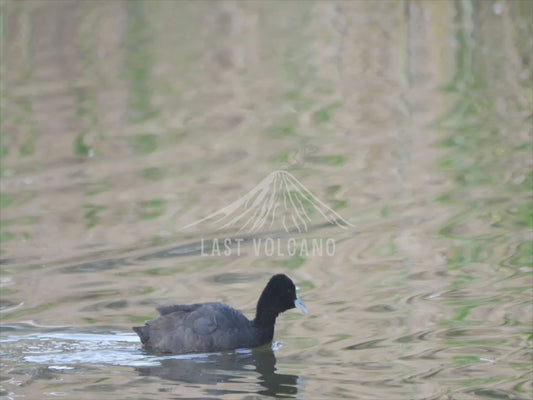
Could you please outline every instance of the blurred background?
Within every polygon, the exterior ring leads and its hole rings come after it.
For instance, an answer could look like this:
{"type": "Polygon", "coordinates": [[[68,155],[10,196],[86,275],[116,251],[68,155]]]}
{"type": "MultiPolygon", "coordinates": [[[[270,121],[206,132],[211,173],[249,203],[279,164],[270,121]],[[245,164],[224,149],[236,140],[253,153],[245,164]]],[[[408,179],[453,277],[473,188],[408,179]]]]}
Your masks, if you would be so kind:
{"type": "Polygon", "coordinates": [[[1,61],[0,306],[2,326],[0,395],[9,398],[119,398],[203,397],[224,398],[265,397],[393,399],[530,399],[533,394],[531,366],[533,261],[531,192],[533,179],[532,106],[533,2],[527,0],[397,1],[127,1],[2,1],[1,61]],[[154,317],[157,304],[224,301],[252,316],[258,295],[271,274],[281,272],[291,275],[312,314],[286,313],[277,320],[275,352],[264,357],[249,354],[169,361],[147,358],[129,327],[154,317]],[[322,227],[305,232],[308,237],[335,237],[334,256],[257,256],[247,246],[239,256],[203,256],[194,249],[200,239],[215,235],[208,224],[186,232],[182,228],[240,199],[273,171],[284,169],[353,227],[322,227]]]}

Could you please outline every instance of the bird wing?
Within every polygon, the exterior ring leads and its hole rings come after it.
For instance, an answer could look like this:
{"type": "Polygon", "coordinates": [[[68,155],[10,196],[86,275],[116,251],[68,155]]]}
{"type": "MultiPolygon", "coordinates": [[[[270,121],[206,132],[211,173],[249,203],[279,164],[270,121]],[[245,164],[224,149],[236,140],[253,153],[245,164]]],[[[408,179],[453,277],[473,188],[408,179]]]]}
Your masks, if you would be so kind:
{"type": "Polygon", "coordinates": [[[145,327],[136,330],[136,332],[142,331],[143,336],[141,338],[146,346],[160,352],[169,353],[207,352],[239,347],[246,347],[247,343],[243,343],[251,326],[247,318],[241,312],[221,303],[204,303],[202,304],[167,306],[157,308],[161,315],[157,318],[146,323],[145,327]]]}
{"type": "Polygon", "coordinates": [[[174,305],[160,306],[156,308],[160,315],[166,315],[175,312],[179,312],[186,313],[191,312],[202,306],[204,304],[193,304],[189,305],[174,305]]]}

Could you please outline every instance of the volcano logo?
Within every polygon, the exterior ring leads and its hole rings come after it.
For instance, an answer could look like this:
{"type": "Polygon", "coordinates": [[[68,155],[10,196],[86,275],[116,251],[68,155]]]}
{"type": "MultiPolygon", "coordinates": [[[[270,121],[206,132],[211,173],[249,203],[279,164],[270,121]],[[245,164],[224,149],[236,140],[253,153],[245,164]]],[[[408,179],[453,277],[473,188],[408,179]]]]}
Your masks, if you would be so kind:
{"type": "Polygon", "coordinates": [[[318,215],[325,219],[329,224],[334,224],[344,229],[353,225],[343,218],[314,195],[289,172],[282,170],[278,170],[271,173],[249,192],[238,200],[227,206],[207,216],[184,227],[184,229],[209,221],[219,230],[237,229],[239,233],[253,234],[264,230],[279,229],[283,228],[288,232],[306,232],[313,216],[318,215]]]}

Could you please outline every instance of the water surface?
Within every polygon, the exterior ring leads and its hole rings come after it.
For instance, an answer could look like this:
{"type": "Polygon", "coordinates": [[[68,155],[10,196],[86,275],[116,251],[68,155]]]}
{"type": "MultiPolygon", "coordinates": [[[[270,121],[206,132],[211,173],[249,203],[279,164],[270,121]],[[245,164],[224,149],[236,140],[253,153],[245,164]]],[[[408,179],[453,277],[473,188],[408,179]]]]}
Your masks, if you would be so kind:
{"type": "Polygon", "coordinates": [[[529,399],[533,396],[531,355],[532,293],[532,186],[531,71],[533,3],[526,1],[308,1],[279,2],[183,1],[45,1],[3,2],[1,162],[0,396],[4,398],[151,399],[169,398],[434,399],[529,399]],[[292,277],[312,314],[289,311],[278,318],[273,347],[209,354],[162,357],[145,353],[131,327],[154,317],[156,305],[222,300],[252,317],[258,295],[271,274],[282,272],[292,277]],[[301,252],[301,243],[334,240],[334,252],[301,252]],[[275,204],[294,201],[284,214],[261,213],[263,195],[275,204]],[[238,253],[234,242],[227,253],[214,251],[215,239],[243,239],[238,253]],[[264,225],[244,224],[245,210],[257,211],[264,225]],[[254,248],[257,239],[271,239],[274,251],[254,248]],[[290,239],[298,243],[298,251],[289,252],[290,239]]]}

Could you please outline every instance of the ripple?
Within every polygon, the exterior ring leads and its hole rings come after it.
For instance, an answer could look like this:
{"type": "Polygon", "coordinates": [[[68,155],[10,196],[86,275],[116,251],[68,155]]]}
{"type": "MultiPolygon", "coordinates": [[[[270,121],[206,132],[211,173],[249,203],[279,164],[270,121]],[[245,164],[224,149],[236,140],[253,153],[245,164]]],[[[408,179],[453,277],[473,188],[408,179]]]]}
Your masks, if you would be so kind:
{"type": "Polygon", "coordinates": [[[359,343],[345,347],[343,348],[346,350],[359,350],[363,349],[376,348],[385,347],[385,346],[378,345],[386,340],[384,339],[375,339],[377,340],[372,340],[359,343]]]}
{"type": "Polygon", "coordinates": [[[19,308],[24,305],[24,302],[20,302],[18,303],[11,301],[2,299],[1,301],[0,299],[0,313],[6,313],[11,312],[19,308]]]}
{"type": "Polygon", "coordinates": [[[208,282],[212,282],[222,284],[232,284],[242,282],[251,282],[259,280],[264,277],[265,274],[244,272],[229,272],[227,273],[221,273],[213,275],[208,276],[204,279],[208,282]]]}
{"type": "Polygon", "coordinates": [[[106,271],[118,268],[126,263],[124,258],[117,258],[115,259],[110,259],[88,262],[78,264],[65,267],[62,268],[61,273],[69,274],[106,271]]]}
{"type": "Polygon", "coordinates": [[[369,312],[380,313],[384,313],[396,311],[392,306],[385,304],[378,304],[365,308],[364,310],[369,312]]]}

